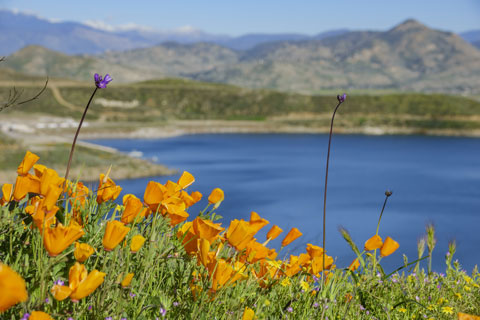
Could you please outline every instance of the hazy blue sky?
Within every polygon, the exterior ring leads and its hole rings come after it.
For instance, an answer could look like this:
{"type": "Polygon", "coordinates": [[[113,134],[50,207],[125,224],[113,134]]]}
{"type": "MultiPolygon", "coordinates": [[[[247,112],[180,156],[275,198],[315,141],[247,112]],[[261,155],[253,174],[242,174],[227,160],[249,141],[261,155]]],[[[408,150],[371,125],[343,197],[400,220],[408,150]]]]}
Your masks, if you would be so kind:
{"type": "Polygon", "coordinates": [[[408,18],[414,18],[431,27],[458,32],[474,29],[480,29],[480,0],[333,0],[329,1],[317,0],[239,0],[235,1],[225,0],[180,0],[156,1],[138,0],[134,1],[108,0],[80,0],[76,1],[58,0],[21,0],[9,1],[0,0],[0,9],[16,9],[29,12],[51,19],[75,21],[100,21],[106,24],[116,26],[132,23],[148,26],[157,29],[174,29],[185,26],[189,26],[209,32],[236,35],[253,32],[277,33],[284,32],[294,32],[312,34],[337,28],[384,30],[408,18]]]}

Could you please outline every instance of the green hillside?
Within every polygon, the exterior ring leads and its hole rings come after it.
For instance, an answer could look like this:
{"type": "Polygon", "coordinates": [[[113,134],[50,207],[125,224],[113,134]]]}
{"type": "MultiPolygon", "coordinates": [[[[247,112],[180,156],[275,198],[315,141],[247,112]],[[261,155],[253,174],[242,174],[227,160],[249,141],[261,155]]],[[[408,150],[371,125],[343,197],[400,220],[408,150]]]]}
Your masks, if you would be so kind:
{"type": "MultiPolygon", "coordinates": [[[[111,83],[107,89],[98,92],[87,115],[87,121],[91,121],[93,127],[109,127],[119,131],[151,126],[182,120],[252,120],[292,127],[302,127],[316,132],[320,129],[328,126],[331,112],[336,104],[335,95],[309,95],[293,93],[286,93],[263,89],[247,89],[225,84],[206,83],[183,79],[166,79],[141,82],[130,85],[111,83]]],[[[363,128],[377,127],[387,129],[389,134],[396,130],[402,133],[470,134],[472,130],[480,129],[480,101],[473,99],[459,96],[440,94],[432,94],[355,91],[348,95],[347,101],[340,109],[336,127],[347,132],[362,132],[363,128]],[[428,130],[463,130],[460,132],[428,132],[428,130]]],[[[93,89],[93,83],[76,83],[51,79],[48,88],[41,97],[33,102],[2,112],[2,117],[28,117],[44,115],[58,117],[71,117],[76,121],[80,117],[93,89]]],[[[43,83],[30,81],[25,82],[17,81],[15,85],[23,91],[23,97],[34,96],[43,83]],[[30,85],[22,88],[22,84],[30,85]]],[[[3,85],[0,89],[0,96],[7,97],[11,86],[3,85]]]]}

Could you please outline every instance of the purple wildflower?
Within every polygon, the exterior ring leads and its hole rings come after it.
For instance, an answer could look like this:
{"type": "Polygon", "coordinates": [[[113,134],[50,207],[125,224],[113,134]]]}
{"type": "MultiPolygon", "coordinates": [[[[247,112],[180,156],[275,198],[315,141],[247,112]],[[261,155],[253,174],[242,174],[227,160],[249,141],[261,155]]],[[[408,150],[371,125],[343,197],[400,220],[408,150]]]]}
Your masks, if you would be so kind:
{"type": "Polygon", "coordinates": [[[344,102],[346,98],[346,94],[345,93],[342,95],[337,95],[337,99],[339,103],[343,103],[344,102]]]}
{"type": "Polygon", "coordinates": [[[363,310],[361,311],[365,310],[365,307],[363,305],[360,305],[360,310],[363,310]]]}
{"type": "Polygon", "coordinates": [[[293,308],[291,306],[287,308],[287,311],[291,313],[292,311],[293,313],[293,308]]]}
{"type": "Polygon", "coordinates": [[[167,313],[166,309],[165,309],[161,307],[159,311],[162,316],[165,317],[166,313],[167,313]]]}
{"type": "Polygon", "coordinates": [[[74,320],[74,318],[70,317],[66,320],[74,320]]]}
{"type": "Polygon", "coordinates": [[[47,303],[47,305],[50,301],[51,300],[47,297],[46,296],[45,303],[47,303]]]}
{"type": "Polygon", "coordinates": [[[121,320],[127,320],[127,318],[123,317],[122,316],[121,320]]]}
{"type": "Polygon", "coordinates": [[[96,87],[100,89],[108,87],[107,86],[107,84],[113,80],[109,74],[106,74],[104,78],[102,80],[102,76],[98,75],[100,74],[95,73],[94,78],[96,87]]]}
{"type": "Polygon", "coordinates": [[[60,280],[55,281],[54,284],[57,285],[63,286],[64,285],[64,281],[59,279],[60,280]]]}
{"type": "Polygon", "coordinates": [[[129,294],[131,298],[133,298],[137,295],[131,292],[130,294],[129,294]]]}
{"type": "Polygon", "coordinates": [[[437,287],[437,289],[441,289],[441,284],[438,284],[437,287]]]}
{"type": "Polygon", "coordinates": [[[113,320],[113,318],[111,317],[106,317],[105,320],[113,320]]]}
{"type": "Polygon", "coordinates": [[[415,299],[418,303],[420,301],[420,297],[418,296],[416,296],[415,299]]]}
{"type": "Polygon", "coordinates": [[[29,313],[25,313],[22,318],[21,320],[29,320],[27,319],[31,316],[30,315],[29,313]]]}
{"type": "Polygon", "coordinates": [[[88,308],[89,311],[91,311],[93,307],[92,305],[89,305],[88,308]]]}
{"type": "Polygon", "coordinates": [[[176,307],[179,305],[179,302],[173,302],[173,306],[176,307]]]}
{"type": "Polygon", "coordinates": [[[315,302],[313,305],[314,308],[316,308],[320,305],[319,304],[315,302]]]}

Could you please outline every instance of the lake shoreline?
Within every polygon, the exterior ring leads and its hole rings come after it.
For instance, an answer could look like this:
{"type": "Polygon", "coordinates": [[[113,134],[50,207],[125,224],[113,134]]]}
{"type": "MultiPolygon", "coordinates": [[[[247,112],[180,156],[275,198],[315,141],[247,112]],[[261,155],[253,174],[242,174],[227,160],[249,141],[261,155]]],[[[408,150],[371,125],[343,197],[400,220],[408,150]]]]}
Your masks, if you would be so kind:
{"type": "MultiPolygon", "coordinates": [[[[132,126],[123,130],[112,130],[108,128],[95,127],[93,126],[82,132],[82,140],[109,139],[160,139],[176,137],[195,134],[328,134],[330,127],[312,127],[297,125],[289,125],[274,121],[239,121],[217,120],[180,120],[166,123],[158,127],[151,126],[147,127],[132,126]]],[[[386,135],[412,135],[435,136],[467,137],[476,138],[480,137],[480,130],[429,129],[421,128],[406,128],[392,127],[366,126],[364,127],[353,127],[349,128],[341,127],[334,127],[334,134],[351,135],[383,136],[386,135]]]]}

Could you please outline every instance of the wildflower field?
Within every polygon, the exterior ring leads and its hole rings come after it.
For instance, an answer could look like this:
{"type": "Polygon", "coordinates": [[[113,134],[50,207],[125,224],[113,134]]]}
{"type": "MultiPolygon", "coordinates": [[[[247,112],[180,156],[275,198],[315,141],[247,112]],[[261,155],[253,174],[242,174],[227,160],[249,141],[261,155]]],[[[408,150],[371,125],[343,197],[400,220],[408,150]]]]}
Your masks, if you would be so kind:
{"type": "MultiPolygon", "coordinates": [[[[354,243],[347,230],[339,230],[357,256],[349,266],[336,265],[335,252],[327,252],[325,241],[321,244],[307,244],[304,252],[297,255],[282,256],[282,249],[303,235],[299,229],[283,230],[282,226],[272,225],[258,213],[251,212],[249,221],[241,220],[225,221],[215,213],[223,201],[229,201],[219,186],[213,186],[209,196],[195,191],[195,176],[184,171],[178,181],[148,182],[142,200],[131,194],[122,194],[122,188],[110,178],[110,171],[99,174],[99,184],[92,189],[80,181],[69,180],[68,175],[81,125],[90,103],[86,107],[72,146],[65,177],[42,164],[38,156],[28,151],[17,169],[17,178],[14,184],[3,183],[0,201],[0,319],[305,319],[480,319],[480,276],[476,267],[471,273],[463,270],[459,262],[454,260],[455,243],[451,243],[445,257],[445,273],[431,271],[431,254],[435,247],[435,229],[427,225],[425,237],[418,241],[418,256],[407,258],[393,273],[383,271],[381,261],[398,252],[399,243],[381,232],[381,216],[391,192],[386,191],[384,206],[377,221],[372,221],[372,237],[361,244],[354,243]],[[278,237],[283,238],[280,250],[269,248],[269,242],[278,237]],[[256,239],[256,233],[263,228],[269,229],[265,239],[256,239]],[[203,209],[200,213],[188,212],[190,207],[198,202],[203,209]]],[[[96,76],[92,100],[98,89],[105,89],[112,78],[96,76]]],[[[338,97],[337,109],[346,99],[344,95],[338,97]]],[[[327,182],[326,178],[324,200],[326,201],[327,182]]]]}

